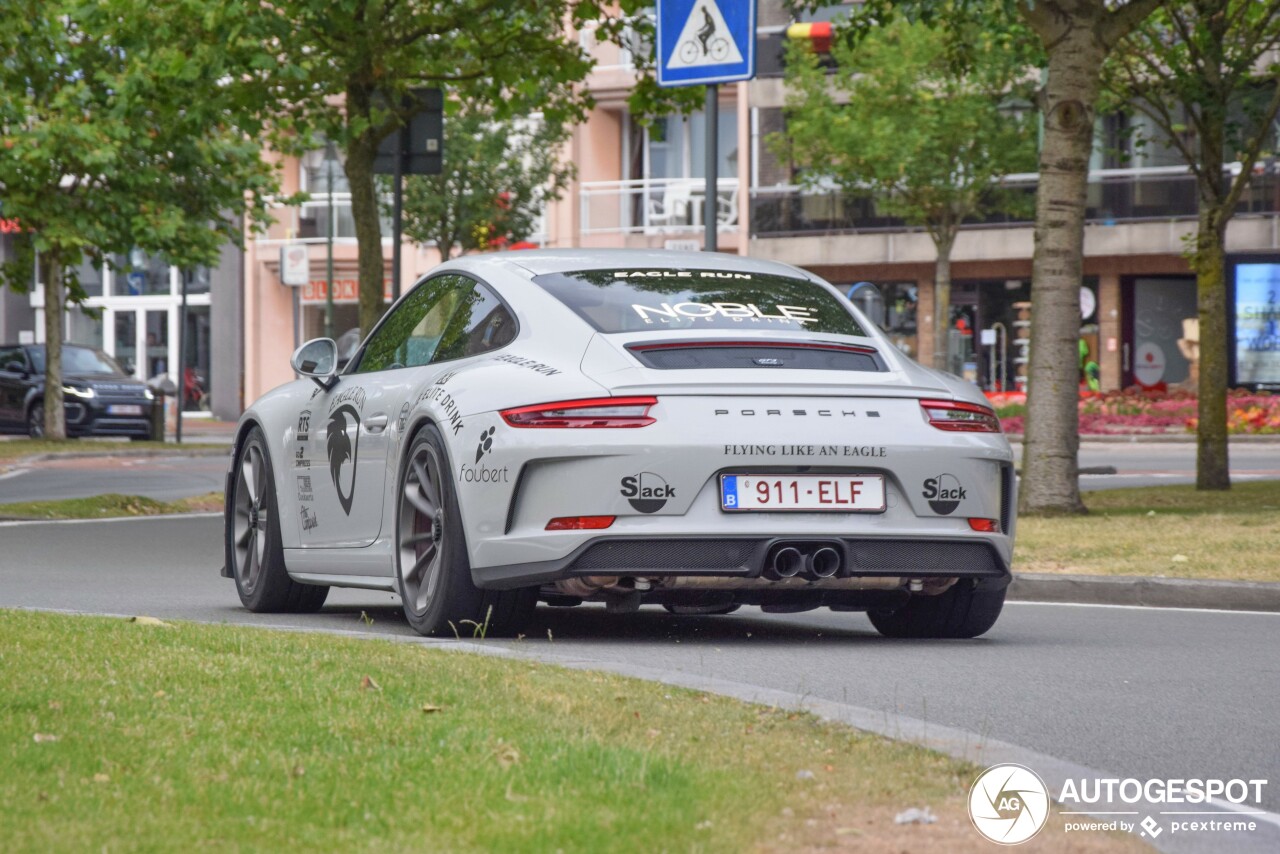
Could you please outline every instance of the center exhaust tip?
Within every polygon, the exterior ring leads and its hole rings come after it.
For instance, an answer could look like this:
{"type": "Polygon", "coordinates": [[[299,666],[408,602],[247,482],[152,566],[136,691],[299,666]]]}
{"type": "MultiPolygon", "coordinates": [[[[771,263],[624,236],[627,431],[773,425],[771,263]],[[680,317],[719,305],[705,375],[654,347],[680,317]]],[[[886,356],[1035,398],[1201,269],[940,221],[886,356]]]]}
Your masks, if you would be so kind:
{"type": "Polygon", "coordinates": [[[833,577],[838,573],[841,566],[841,556],[836,549],[829,547],[823,547],[814,551],[808,558],[808,570],[815,578],[828,578],[833,577]]]}

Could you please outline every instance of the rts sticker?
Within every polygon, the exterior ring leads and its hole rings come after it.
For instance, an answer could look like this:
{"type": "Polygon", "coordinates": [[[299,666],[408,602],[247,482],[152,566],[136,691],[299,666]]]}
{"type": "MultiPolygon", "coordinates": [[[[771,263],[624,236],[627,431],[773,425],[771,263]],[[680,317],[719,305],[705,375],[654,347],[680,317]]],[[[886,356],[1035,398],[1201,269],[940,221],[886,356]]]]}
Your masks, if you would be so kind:
{"type": "Polygon", "coordinates": [[[966,497],[966,490],[959,483],[956,477],[950,474],[942,474],[924,480],[922,494],[934,512],[943,515],[950,515],[966,497]]]}
{"type": "Polygon", "coordinates": [[[642,472],[638,474],[624,477],[620,481],[621,488],[620,493],[634,509],[642,513],[653,513],[662,509],[669,499],[675,498],[675,491],[662,477],[650,472],[642,472]]]}

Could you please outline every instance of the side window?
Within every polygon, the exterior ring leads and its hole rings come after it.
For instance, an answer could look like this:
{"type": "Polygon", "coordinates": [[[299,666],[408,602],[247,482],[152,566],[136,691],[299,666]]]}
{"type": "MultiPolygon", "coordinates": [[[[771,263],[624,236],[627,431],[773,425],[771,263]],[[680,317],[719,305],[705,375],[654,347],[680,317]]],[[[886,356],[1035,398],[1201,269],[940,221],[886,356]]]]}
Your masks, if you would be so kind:
{"type": "Polygon", "coordinates": [[[453,275],[441,275],[422,283],[408,297],[378,328],[365,347],[355,373],[368,373],[396,368],[422,366],[431,362],[459,306],[466,298],[472,284],[469,280],[453,275]]]}
{"type": "Polygon", "coordinates": [[[456,311],[446,331],[433,361],[440,362],[482,354],[503,347],[514,339],[517,329],[516,321],[507,308],[486,285],[473,282],[471,289],[456,311]]]}
{"type": "Polygon", "coordinates": [[[25,358],[21,348],[13,347],[6,348],[0,347],[0,371],[7,371],[10,363],[15,362],[25,364],[25,358]]]}

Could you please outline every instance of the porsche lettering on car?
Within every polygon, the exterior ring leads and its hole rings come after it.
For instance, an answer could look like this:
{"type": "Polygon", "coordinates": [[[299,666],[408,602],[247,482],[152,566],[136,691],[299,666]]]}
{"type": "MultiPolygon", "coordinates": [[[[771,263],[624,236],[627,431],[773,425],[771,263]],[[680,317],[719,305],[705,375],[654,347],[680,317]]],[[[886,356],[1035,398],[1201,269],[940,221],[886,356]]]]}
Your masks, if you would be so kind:
{"type": "Polygon", "coordinates": [[[227,482],[225,568],[245,606],[254,611],[304,611],[320,609],[331,586],[397,592],[410,625],[423,634],[449,633],[468,619],[494,633],[519,631],[540,602],[560,606],[603,601],[615,613],[655,604],[680,614],[725,614],[747,604],[769,611],[866,611],[877,630],[896,637],[972,637],[989,630],[999,615],[1010,578],[1015,483],[1011,453],[994,413],[974,385],[913,363],[831,285],[808,272],[785,265],[711,253],[582,250],[514,252],[454,259],[433,270],[392,306],[347,362],[329,338],[304,343],[291,360],[299,379],[271,391],[248,408],[239,423],[227,482]]]}

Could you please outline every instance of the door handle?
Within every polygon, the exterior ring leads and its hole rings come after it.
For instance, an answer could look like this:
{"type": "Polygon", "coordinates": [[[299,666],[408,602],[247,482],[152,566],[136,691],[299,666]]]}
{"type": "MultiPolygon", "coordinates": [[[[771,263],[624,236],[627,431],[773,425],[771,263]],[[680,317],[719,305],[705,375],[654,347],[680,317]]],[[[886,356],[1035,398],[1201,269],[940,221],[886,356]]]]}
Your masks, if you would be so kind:
{"type": "Polygon", "coordinates": [[[384,413],[379,413],[370,416],[364,419],[363,425],[368,432],[373,433],[378,433],[385,429],[388,423],[388,416],[384,413]]]}

